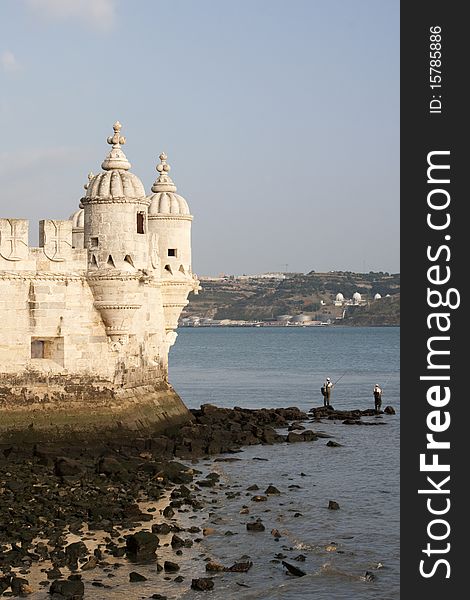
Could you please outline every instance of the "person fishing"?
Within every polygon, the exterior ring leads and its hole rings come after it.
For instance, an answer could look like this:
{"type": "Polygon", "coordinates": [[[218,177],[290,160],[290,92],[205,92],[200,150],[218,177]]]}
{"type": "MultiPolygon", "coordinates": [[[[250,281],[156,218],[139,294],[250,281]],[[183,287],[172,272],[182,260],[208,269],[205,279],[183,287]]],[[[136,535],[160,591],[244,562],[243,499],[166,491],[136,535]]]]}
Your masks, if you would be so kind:
{"type": "Polygon", "coordinates": [[[382,403],[382,390],[379,385],[380,384],[375,384],[373,391],[375,407],[375,411],[378,413],[380,410],[382,403]]]}
{"type": "Polygon", "coordinates": [[[330,406],[330,402],[331,392],[334,385],[329,377],[327,377],[322,387],[321,388],[321,392],[323,396],[324,403],[324,407],[330,406]]]}

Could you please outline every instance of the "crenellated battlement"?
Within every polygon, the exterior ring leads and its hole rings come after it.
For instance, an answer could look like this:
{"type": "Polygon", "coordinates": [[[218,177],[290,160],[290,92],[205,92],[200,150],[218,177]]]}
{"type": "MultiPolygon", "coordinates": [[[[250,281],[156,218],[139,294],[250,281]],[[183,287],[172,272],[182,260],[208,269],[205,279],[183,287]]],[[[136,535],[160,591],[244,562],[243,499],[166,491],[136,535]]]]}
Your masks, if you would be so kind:
{"type": "Polygon", "coordinates": [[[69,270],[86,269],[86,251],[82,248],[74,248],[72,242],[72,220],[40,220],[39,225],[39,247],[30,247],[28,242],[29,230],[29,221],[25,219],[0,218],[0,271],[54,271],[63,272],[69,270]]]}

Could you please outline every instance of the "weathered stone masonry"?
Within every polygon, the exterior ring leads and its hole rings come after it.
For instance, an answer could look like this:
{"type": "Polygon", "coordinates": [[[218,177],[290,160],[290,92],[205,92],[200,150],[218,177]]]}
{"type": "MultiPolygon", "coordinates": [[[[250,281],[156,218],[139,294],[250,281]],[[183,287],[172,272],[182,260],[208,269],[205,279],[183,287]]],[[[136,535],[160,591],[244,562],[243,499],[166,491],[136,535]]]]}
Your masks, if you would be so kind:
{"type": "Polygon", "coordinates": [[[163,427],[188,420],[189,413],[168,382],[168,352],[176,337],[177,321],[191,291],[197,292],[199,283],[191,268],[191,217],[187,202],[176,193],[165,154],[161,154],[157,180],[147,196],[140,180],[130,172],[130,165],[122,149],[125,139],[120,134],[121,124],[114,124],[114,135],[108,138],[111,149],[101,166],[103,171],[97,175],[90,174],[79,209],[68,221],[46,220],[40,222],[39,249],[28,246],[28,220],[0,218],[0,435],[21,430],[32,436],[39,433],[73,431],[82,432],[163,427]]]}

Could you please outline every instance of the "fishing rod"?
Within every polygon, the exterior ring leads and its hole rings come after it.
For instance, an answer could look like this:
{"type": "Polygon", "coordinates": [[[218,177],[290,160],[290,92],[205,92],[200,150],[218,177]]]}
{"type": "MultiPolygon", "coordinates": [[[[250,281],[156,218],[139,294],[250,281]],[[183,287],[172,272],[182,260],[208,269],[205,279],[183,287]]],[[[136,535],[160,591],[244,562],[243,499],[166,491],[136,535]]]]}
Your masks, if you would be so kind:
{"type": "Polygon", "coordinates": [[[333,386],[345,376],[348,371],[345,371],[333,384],[333,386]]]}

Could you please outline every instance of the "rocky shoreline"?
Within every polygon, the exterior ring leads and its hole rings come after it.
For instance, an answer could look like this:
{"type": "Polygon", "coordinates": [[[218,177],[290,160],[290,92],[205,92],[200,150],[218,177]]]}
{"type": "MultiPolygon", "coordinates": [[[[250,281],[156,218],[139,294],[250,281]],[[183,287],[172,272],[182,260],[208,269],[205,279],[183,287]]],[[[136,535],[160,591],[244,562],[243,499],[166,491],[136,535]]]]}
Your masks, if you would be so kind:
{"type": "MultiPolygon", "coordinates": [[[[200,409],[192,411],[193,421],[177,430],[158,435],[111,441],[62,445],[0,445],[0,595],[24,597],[42,590],[56,600],[96,596],[99,587],[111,590],[119,579],[120,566],[135,564],[135,570],[124,569],[128,582],[138,584],[149,578],[139,573],[138,564],[151,564],[155,575],[155,593],[137,597],[166,598],[160,591],[159,578],[181,585],[190,579],[179,574],[181,560],[187,559],[204,561],[208,577],[191,578],[191,589],[198,591],[212,589],[216,572],[247,572],[252,567],[248,556],[232,564],[222,565],[205,556],[196,555],[194,549],[212,531],[207,525],[208,494],[220,486],[218,474],[199,465],[198,459],[222,454],[216,461],[236,460],[235,455],[246,445],[307,442],[332,437],[309,428],[325,420],[351,425],[384,425],[382,414],[371,410],[337,411],[332,408],[313,408],[309,414],[294,407],[283,409],[226,409],[204,404],[200,409]],[[362,421],[364,417],[377,416],[374,420],[362,421]]],[[[280,491],[273,485],[264,489],[251,489],[251,503],[264,502],[280,491]]],[[[265,531],[261,519],[250,518],[246,531],[265,531]]],[[[284,566],[293,576],[302,576],[303,570],[287,562],[284,566]]],[[[338,509],[339,505],[333,500],[330,509],[338,509]]],[[[394,414],[392,407],[386,407],[385,413],[394,414]]],[[[332,439],[326,445],[339,446],[332,439]]],[[[251,514],[248,505],[245,514],[251,514]]]]}

